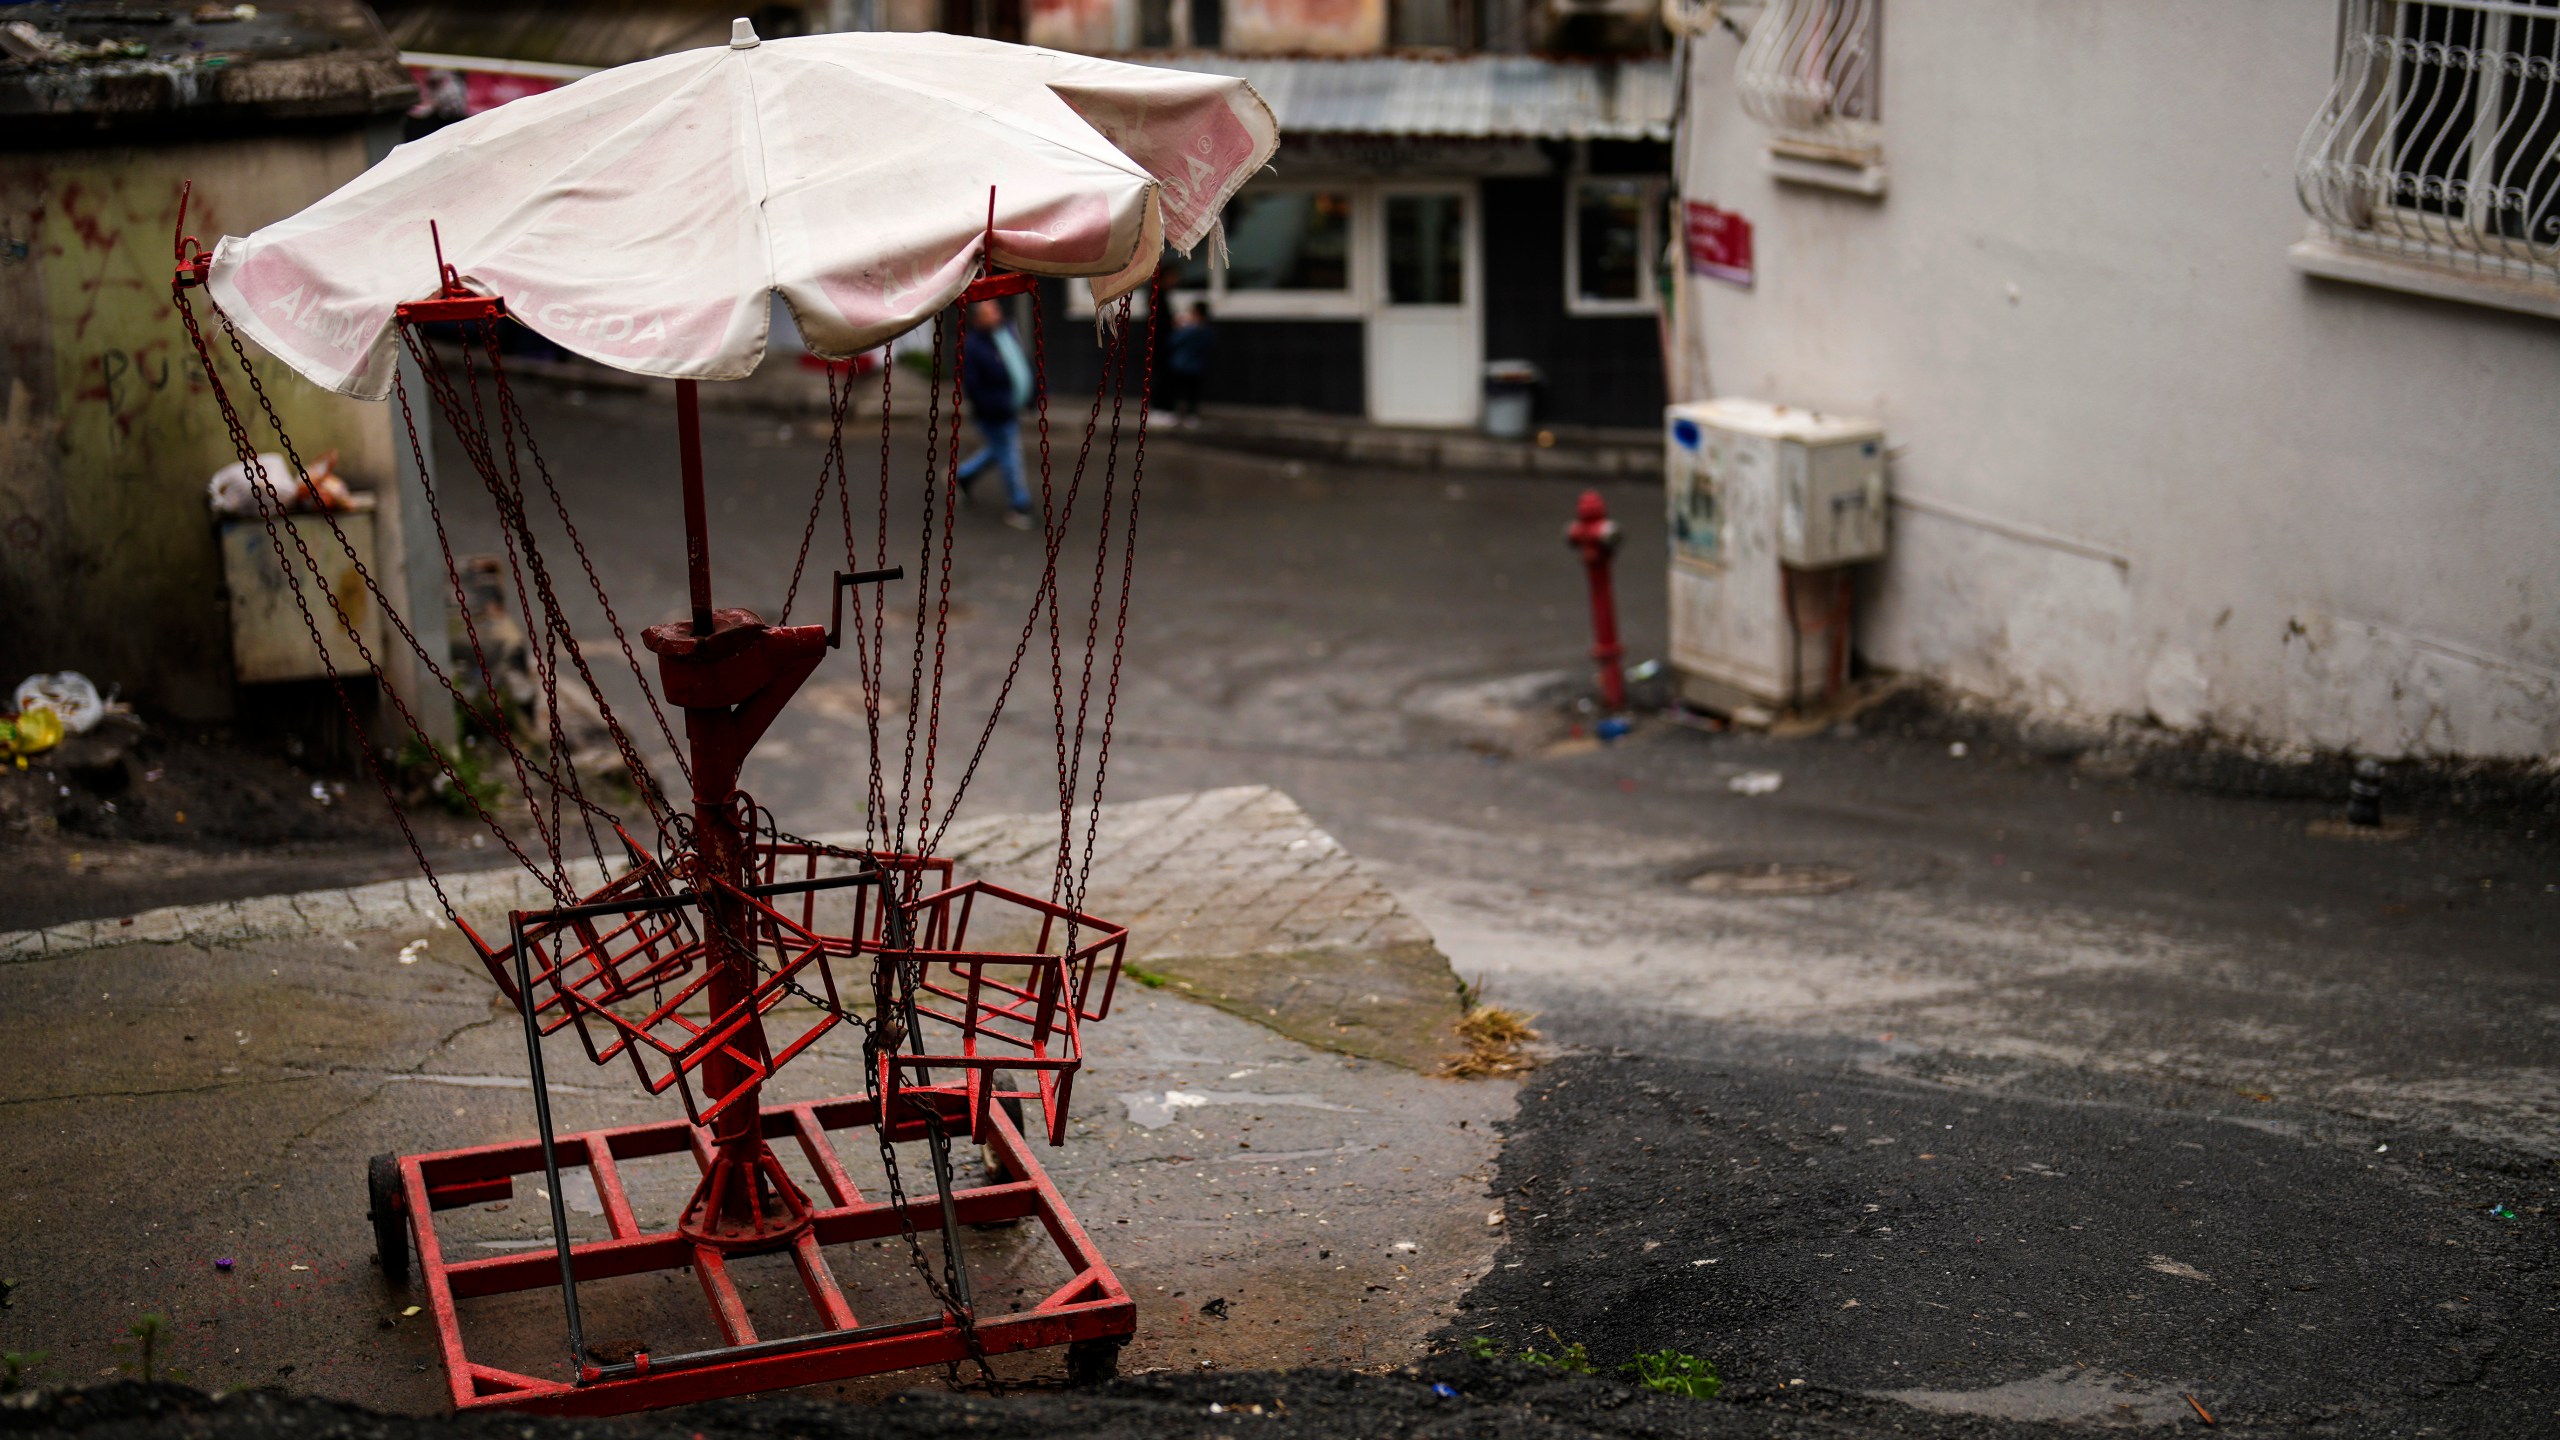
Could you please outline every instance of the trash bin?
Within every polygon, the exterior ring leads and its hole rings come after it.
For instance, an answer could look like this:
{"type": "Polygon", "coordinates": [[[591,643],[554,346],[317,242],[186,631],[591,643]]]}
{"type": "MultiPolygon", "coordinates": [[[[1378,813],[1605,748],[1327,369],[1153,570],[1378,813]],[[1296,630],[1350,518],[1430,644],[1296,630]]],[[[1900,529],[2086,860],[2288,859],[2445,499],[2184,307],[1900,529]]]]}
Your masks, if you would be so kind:
{"type": "Polygon", "coordinates": [[[1488,363],[1485,370],[1485,398],[1482,427],[1487,436],[1504,439],[1526,439],[1532,431],[1537,391],[1543,380],[1537,365],[1525,360],[1502,360],[1488,363]]]}

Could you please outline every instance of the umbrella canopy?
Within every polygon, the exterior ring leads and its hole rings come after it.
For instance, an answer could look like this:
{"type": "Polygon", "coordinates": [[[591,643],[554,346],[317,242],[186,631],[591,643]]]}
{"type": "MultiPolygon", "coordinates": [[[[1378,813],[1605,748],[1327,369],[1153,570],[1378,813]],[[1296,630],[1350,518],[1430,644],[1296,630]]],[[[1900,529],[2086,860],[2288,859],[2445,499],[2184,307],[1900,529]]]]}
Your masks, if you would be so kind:
{"type": "Polygon", "coordinates": [[[886,342],[955,300],[979,266],[994,197],[992,264],[1035,274],[1092,278],[1097,299],[1112,299],[1146,280],[1164,243],[1187,251],[1210,233],[1231,194],[1271,157],[1279,134],[1271,113],[1247,83],[939,33],[825,34],[759,43],[741,20],[733,44],[636,62],[500,107],[409,144],[305,212],[215,247],[207,287],[242,331],[318,385],[379,399],[392,382],[394,306],[437,292],[432,220],[445,258],[471,290],[503,297],[516,320],[566,348],[613,367],[669,378],[738,379],[754,371],[766,348],[770,290],[786,297],[810,350],[837,359],[886,342]]]}

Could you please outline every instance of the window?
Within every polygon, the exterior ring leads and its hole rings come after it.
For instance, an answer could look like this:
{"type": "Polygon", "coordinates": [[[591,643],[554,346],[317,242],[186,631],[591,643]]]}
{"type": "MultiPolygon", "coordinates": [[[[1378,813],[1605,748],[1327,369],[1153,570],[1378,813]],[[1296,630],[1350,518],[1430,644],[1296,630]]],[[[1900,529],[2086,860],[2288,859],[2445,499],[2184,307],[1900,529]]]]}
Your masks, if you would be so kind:
{"type": "Polygon", "coordinates": [[[1393,305],[1457,306],[1465,304],[1466,244],[1465,196],[1454,194],[1390,194],[1384,199],[1386,302],[1393,305]]]}
{"type": "Polygon", "coordinates": [[[1274,189],[1251,190],[1231,200],[1224,217],[1230,259],[1223,282],[1226,291],[1347,292],[1350,288],[1352,198],[1348,193],[1328,190],[1274,189]]]}
{"type": "Polygon", "coordinates": [[[1665,182],[1632,174],[1576,174],[1564,188],[1564,310],[1573,315],[1636,315],[1654,310],[1661,238],[1667,231],[1661,211],[1665,182]]]}
{"type": "MultiPolygon", "coordinates": [[[[1362,287],[1376,283],[1359,279],[1354,259],[1359,193],[1356,186],[1256,183],[1230,201],[1222,218],[1229,258],[1224,268],[1212,267],[1207,241],[1186,258],[1168,249],[1163,260],[1167,292],[1209,300],[1214,313],[1253,317],[1354,316],[1363,313],[1362,287]]],[[[1088,317],[1092,312],[1088,289],[1081,283],[1069,286],[1070,314],[1088,317]]]]}
{"type": "Polygon", "coordinates": [[[1658,247],[1660,183],[1643,178],[1578,176],[1569,182],[1566,221],[1567,310],[1576,314],[1649,313],[1654,307],[1654,258],[1658,247]]]}
{"type": "Polygon", "coordinates": [[[1398,49],[1458,47],[1465,43],[1466,21],[1462,5],[1455,0],[1390,0],[1388,10],[1390,47],[1398,49]]]}
{"type": "Polygon", "coordinates": [[[1139,49],[1219,49],[1223,42],[1223,0],[1139,0],[1135,8],[1135,34],[1129,37],[1139,49]]]}
{"type": "Polygon", "coordinates": [[[2313,221],[2314,239],[2342,251],[2539,290],[2560,302],[2560,0],[2346,0],[2335,84],[2305,135],[2297,164],[2297,193],[2313,221]]]}
{"type": "Polygon", "coordinates": [[[1881,0],[1771,0],[1751,27],[1737,62],[1737,89],[1742,110],[1773,132],[1767,151],[1768,169],[1779,178],[1875,195],[1884,191],[1881,120],[1881,0]]]}

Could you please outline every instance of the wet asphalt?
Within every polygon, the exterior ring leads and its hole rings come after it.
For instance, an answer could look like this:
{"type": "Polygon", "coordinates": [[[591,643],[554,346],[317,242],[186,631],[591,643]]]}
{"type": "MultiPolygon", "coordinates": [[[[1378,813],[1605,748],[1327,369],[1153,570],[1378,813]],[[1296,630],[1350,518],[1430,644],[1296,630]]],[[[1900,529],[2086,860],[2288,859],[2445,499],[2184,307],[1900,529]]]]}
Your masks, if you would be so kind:
{"type": "Polygon", "coordinates": [[[1450,1338],[1481,1335],[1512,1351],[1579,1339],[1603,1368],[1664,1347],[1716,1357],[1735,1395],[1801,1392],[1905,1400],[1921,1434],[1938,1414],[2173,1426],[2196,1423],[2196,1404],[2229,1428],[2348,1435],[2552,1433],[2560,1408],[2560,1326],[2554,1323],[2550,1229],[2492,1215],[2518,1184],[2513,1159],[2462,1143],[2406,1139],[2389,1150],[2312,1117],[2237,1117],[2131,1086],[2090,1092],[2057,1075],[2048,1094],[1993,1096],[1863,1074],[1847,1057],[1721,1053],[1708,1037],[1658,1033],[1557,1062],[1526,1090],[1498,1175],[1511,1217],[1508,1243],[1450,1338]]]}

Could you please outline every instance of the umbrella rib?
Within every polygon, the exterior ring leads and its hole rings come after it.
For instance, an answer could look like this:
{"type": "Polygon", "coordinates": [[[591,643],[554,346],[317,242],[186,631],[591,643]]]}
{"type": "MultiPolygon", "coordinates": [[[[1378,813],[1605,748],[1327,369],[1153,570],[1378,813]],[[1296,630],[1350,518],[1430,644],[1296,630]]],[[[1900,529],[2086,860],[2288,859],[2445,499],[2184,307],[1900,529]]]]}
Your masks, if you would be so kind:
{"type": "MultiPolygon", "coordinates": [[[[774,252],[773,228],[768,208],[771,191],[767,144],[763,124],[763,103],[753,64],[745,65],[750,127],[753,131],[754,196],[757,224],[765,265],[763,294],[766,298],[766,315],[761,323],[764,333],[756,354],[759,366],[771,349],[770,300],[779,290],[780,267],[774,252]]],[[[795,330],[806,339],[797,306],[784,296],[786,304],[791,304],[795,330]]],[[[733,49],[730,53],[733,58],[741,53],[733,49]]]]}

